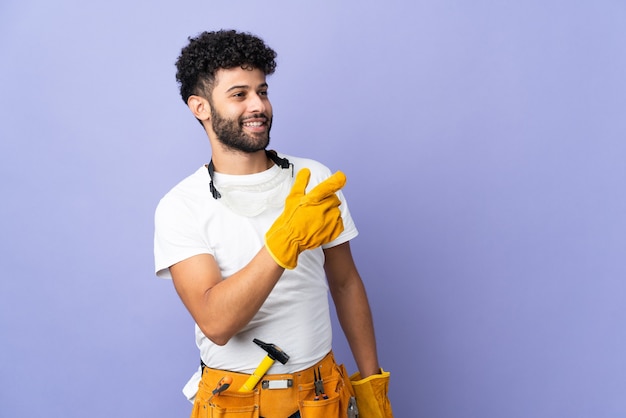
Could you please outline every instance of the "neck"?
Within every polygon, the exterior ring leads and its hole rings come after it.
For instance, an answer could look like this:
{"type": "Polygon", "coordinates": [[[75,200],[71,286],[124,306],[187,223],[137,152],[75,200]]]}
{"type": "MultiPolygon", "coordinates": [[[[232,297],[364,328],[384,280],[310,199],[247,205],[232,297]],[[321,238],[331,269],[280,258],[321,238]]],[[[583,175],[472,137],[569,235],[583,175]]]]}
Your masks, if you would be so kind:
{"type": "Polygon", "coordinates": [[[261,150],[253,153],[247,153],[230,149],[226,150],[213,148],[212,160],[216,172],[234,175],[243,175],[259,173],[268,169],[274,164],[268,157],[265,150],[261,150]]]}

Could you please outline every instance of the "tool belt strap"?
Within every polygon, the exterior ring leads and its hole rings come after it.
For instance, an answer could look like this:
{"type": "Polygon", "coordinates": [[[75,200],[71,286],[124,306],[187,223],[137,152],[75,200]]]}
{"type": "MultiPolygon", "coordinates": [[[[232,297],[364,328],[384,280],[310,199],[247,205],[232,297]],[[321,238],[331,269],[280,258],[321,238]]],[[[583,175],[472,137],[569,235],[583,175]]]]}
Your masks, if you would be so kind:
{"type": "MultiPolygon", "coordinates": [[[[262,390],[263,389],[271,389],[274,387],[282,385],[281,381],[291,381],[293,386],[296,387],[307,384],[312,384],[314,381],[314,371],[321,367],[321,369],[330,371],[336,364],[333,352],[331,351],[320,361],[314,365],[306,369],[290,374],[265,374],[254,389],[262,390]]],[[[219,369],[214,369],[207,366],[202,362],[202,379],[206,382],[216,382],[226,376],[230,376],[233,380],[229,390],[236,391],[245,383],[250,376],[249,374],[227,371],[219,369]]]]}

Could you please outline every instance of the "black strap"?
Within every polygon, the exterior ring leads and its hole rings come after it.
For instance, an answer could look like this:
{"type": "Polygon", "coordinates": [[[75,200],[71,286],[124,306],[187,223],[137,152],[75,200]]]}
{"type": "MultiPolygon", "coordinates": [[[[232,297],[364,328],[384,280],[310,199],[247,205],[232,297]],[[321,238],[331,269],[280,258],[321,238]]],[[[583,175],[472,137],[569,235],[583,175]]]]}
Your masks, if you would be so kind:
{"type": "MultiPolygon", "coordinates": [[[[272,150],[265,150],[266,156],[272,160],[276,165],[283,169],[287,169],[291,167],[292,171],[292,178],[293,176],[293,164],[291,164],[287,158],[282,158],[278,156],[276,151],[272,150]]],[[[214,166],[212,158],[207,166],[207,167],[210,178],[210,190],[213,197],[216,200],[221,198],[221,195],[214,185],[213,180],[213,176],[215,171],[214,166]]]]}
{"type": "Polygon", "coordinates": [[[214,169],[214,165],[212,159],[211,160],[208,165],[208,171],[210,178],[210,190],[214,199],[218,199],[221,198],[221,194],[219,192],[215,187],[213,181],[214,169]]]}

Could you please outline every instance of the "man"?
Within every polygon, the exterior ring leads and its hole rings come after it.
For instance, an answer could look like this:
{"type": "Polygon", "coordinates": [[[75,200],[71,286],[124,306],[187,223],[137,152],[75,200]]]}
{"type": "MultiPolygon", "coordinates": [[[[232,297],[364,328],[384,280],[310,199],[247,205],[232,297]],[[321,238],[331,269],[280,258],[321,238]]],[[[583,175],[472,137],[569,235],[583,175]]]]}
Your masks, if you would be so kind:
{"type": "Polygon", "coordinates": [[[308,416],[329,418],[346,416],[356,397],[361,418],[392,416],[387,394],[389,375],[379,367],[371,315],[365,290],[351,254],[349,241],[358,234],[341,191],[346,178],[340,171],[332,175],[326,167],[313,160],[281,155],[268,150],[273,115],[266,77],[276,71],[275,52],[256,36],[234,31],[205,32],[191,39],[176,62],[182,99],[206,131],[212,148],[211,161],[178,184],[159,203],[155,217],[155,259],[157,276],[173,279],[175,289],[196,323],[196,341],[200,351],[201,367],[183,390],[194,403],[192,417],[219,414],[223,416],[278,418],[308,416]],[[360,372],[348,380],[343,365],[337,365],[332,354],[328,291],[329,288],[340,320],[360,372]],[[267,373],[255,372],[269,345],[287,356],[272,364],[267,373]]]}

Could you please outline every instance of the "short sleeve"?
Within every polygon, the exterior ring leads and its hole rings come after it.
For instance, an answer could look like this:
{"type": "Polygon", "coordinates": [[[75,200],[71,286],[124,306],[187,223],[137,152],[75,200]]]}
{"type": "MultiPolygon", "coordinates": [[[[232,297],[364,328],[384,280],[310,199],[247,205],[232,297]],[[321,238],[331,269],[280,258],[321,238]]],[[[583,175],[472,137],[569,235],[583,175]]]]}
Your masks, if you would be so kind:
{"type": "Polygon", "coordinates": [[[175,198],[177,196],[167,196],[160,201],[155,213],[154,254],[156,276],[163,278],[171,278],[169,267],[178,262],[199,254],[213,254],[206,240],[202,235],[197,218],[194,214],[192,209],[182,201],[175,198]]]}

